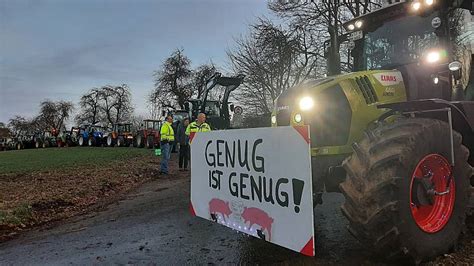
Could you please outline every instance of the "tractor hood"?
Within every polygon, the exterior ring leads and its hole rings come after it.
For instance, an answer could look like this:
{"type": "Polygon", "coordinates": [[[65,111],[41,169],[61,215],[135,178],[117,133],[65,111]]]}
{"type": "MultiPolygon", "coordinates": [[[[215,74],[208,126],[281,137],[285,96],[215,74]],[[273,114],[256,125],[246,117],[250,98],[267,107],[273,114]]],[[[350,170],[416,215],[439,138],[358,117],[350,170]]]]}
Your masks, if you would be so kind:
{"type": "Polygon", "coordinates": [[[272,116],[272,126],[310,125],[312,146],[339,146],[348,144],[351,129],[354,123],[353,113],[365,115],[363,119],[375,120],[380,112],[377,108],[378,104],[404,101],[406,97],[402,74],[396,70],[372,70],[338,75],[325,78],[305,81],[284,91],[277,99],[272,116]]]}

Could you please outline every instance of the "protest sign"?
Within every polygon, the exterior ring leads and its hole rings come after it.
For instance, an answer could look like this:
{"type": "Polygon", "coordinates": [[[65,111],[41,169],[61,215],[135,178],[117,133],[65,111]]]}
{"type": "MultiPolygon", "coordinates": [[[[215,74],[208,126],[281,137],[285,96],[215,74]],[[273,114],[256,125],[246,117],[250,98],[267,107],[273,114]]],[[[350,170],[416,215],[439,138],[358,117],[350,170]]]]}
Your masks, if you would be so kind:
{"type": "Polygon", "coordinates": [[[192,136],[191,153],[191,211],[198,216],[307,255],[314,255],[314,236],[309,126],[285,127],[229,130],[198,133],[192,136]]]}

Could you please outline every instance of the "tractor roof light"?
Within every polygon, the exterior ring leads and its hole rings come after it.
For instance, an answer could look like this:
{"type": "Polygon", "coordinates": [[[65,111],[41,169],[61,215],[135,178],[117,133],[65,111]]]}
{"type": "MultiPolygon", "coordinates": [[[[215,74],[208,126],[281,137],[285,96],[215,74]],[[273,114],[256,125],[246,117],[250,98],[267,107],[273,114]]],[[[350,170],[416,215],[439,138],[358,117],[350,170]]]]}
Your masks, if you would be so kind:
{"type": "Polygon", "coordinates": [[[418,11],[421,7],[421,3],[418,1],[416,1],[412,3],[412,8],[414,11],[418,11]]]}
{"type": "Polygon", "coordinates": [[[434,4],[434,0],[425,0],[425,4],[429,6],[433,5],[434,4]]]}
{"type": "Polygon", "coordinates": [[[314,100],[310,97],[308,96],[304,96],[306,97],[301,98],[299,102],[299,104],[300,110],[305,111],[307,111],[313,108],[314,104],[314,100]]]}

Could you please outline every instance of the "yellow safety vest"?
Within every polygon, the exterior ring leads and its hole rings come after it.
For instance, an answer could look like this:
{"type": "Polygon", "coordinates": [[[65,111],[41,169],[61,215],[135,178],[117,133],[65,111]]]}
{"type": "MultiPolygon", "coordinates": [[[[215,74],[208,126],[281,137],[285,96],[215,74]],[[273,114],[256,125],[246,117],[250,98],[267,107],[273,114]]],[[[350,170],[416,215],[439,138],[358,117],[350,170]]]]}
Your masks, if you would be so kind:
{"type": "Polygon", "coordinates": [[[186,130],[185,134],[189,136],[191,132],[207,132],[211,131],[210,125],[206,123],[202,123],[200,126],[197,122],[193,122],[189,124],[186,130]]]}
{"type": "Polygon", "coordinates": [[[161,141],[174,141],[174,131],[171,125],[171,123],[167,122],[165,122],[162,126],[160,131],[161,137],[161,141]]]}

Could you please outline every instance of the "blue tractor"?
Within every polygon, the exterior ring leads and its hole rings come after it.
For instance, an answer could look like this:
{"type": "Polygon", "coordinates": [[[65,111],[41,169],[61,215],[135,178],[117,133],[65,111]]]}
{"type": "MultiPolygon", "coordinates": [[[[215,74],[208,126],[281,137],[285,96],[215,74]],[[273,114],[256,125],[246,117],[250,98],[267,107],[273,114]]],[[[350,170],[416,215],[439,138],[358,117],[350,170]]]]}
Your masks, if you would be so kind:
{"type": "Polygon", "coordinates": [[[103,144],[104,142],[104,132],[103,134],[104,129],[103,127],[96,125],[86,125],[79,127],[79,129],[78,146],[99,146],[103,144]]]}

